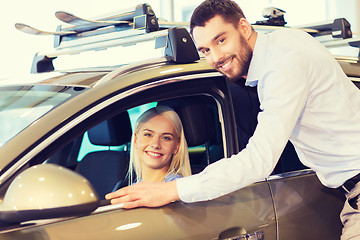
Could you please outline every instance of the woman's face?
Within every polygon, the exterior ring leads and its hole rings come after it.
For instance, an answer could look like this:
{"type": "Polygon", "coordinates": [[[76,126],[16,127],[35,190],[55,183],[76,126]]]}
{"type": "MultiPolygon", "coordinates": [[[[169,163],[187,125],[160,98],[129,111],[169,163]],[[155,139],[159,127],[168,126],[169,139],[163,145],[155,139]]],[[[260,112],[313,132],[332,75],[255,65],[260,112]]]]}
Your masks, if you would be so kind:
{"type": "Polygon", "coordinates": [[[173,154],[177,152],[180,144],[180,140],[176,132],[175,127],[171,121],[160,115],[159,115],[152,118],[142,125],[138,131],[135,136],[135,145],[141,164],[143,168],[145,167],[153,169],[160,169],[165,171],[169,168],[173,154]]]}

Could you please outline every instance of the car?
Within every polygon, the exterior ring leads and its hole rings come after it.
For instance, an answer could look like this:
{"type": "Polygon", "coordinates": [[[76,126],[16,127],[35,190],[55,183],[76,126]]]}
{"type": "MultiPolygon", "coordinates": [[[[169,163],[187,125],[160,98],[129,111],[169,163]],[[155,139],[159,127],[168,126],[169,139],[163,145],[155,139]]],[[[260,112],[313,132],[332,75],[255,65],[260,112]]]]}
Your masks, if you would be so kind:
{"type": "MultiPolygon", "coordinates": [[[[342,227],[339,217],[344,201],[344,195],[337,190],[324,187],[319,181],[315,173],[300,163],[290,142],[270,177],[249,186],[213,200],[189,204],[178,201],[159,208],[140,208],[129,210],[122,209],[120,204],[111,205],[104,198],[105,194],[111,192],[119,182],[124,185],[129,162],[129,152],[133,123],[142,112],[153,106],[164,105],[172,107],[179,115],[183,123],[190,154],[192,173],[198,173],[208,165],[222,158],[229,157],[243,149],[256,126],[256,116],[259,110],[257,95],[253,88],[232,84],[222,75],[213,69],[199,55],[186,28],[176,27],[157,30],[142,29],[140,34],[129,36],[131,42],[142,42],[148,35],[164,48],[165,56],[134,63],[54,72],[53,60],[69,49],[70,54],[82,50],[88,45],[92,51],[91,38],[98,39],[104,34],[108,38],[113,32],[99,28],[90,29],[97,34],[87,39],[73,39],[74,35],[55,35],[57,46],[55,53],[45,54],[38,53],[34,58],[33,71],[45,75],[43,80],[32,83],[0,86],[0,121],[1,125],[0,148],[0,239],[293,239],[339,239],[342,227]],[[51,72],[55,75],[46,79],[46,72],[51,72]]],[[[345,72],[358,87],[360,82],[359,59],[337,58],[345,72]]],[[[139,6],[152,16],[151,7],[145,4],[139,6]]],[[[111,46],[113,41],[105,41],[106,48],[111,46]]],[[[121,34],[140,30],[126,29],[121,34]]]]}

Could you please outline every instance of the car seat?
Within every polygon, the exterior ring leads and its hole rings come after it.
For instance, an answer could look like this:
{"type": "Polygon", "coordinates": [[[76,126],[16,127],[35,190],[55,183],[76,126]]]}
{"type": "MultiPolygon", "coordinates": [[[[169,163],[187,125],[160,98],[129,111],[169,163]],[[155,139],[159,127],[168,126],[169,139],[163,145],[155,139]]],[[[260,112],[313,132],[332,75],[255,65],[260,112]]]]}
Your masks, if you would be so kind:
{"type": "Polygon", "coordinates": [[[89,180],[95,188],[101,199],[104,199],[105,194],[111,192],[116,184],[125,178],[128,170],[129,162],[129,151],[125,150],[119,151],[111,150],[111,146],[119,146],[130,143],[132,132],[129,116],[126,111],[103,122],[88,130],[88,137],[90,142],[95,145],[107,146],[109,150],[96,151],[86,154],[82,160],[80,161],[75,170],[89,180]]]}
{"type": "Polygon", "coordinates": [[[183,124],[185,137],[189,148],[204,145],[204,148],[199,147],[193,151],[189,149],[190,161],[193,174],[199,172],[210,163],[215,161],[223,157],[223,153],[222,142],[217,141],[217,139],[222,139],[216,137],[217,130],[220,129],[220,125],[215,127],[214,123],[215,119],[218,121],[218,117],[216,117],[211,114],[213,109],[211,109],[212,104],[209,97],[201,96],[190,96],[192,97],[187,97],[169,100],[165,100],[158,103],[158,105],[165,105],[174,109],[179,116],[183,124]]]}

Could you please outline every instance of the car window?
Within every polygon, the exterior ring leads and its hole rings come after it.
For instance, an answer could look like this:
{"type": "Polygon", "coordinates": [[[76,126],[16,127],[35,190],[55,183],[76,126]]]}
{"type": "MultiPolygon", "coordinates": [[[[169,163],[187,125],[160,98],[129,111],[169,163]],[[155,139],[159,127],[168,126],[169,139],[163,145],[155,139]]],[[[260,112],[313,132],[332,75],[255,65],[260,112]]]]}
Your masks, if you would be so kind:
{"type": "Polygon", "coordinates": [[[47,159],[46,163],[55,163],[64,166],[77,172],[86,177],[94,185],[102,199],[105,194],[113,190],[128,185],[127,174],[130,156],[129,157],[132,128],[136,120],[143,112],[152,107],[159,105],[166,105],[171,107],[177,111],[183,123],[185,134],[188,144],[192,173],[197,173],[204,169],[207,165],[218,160],[224,156],[222,135],[218,106],[215,100],[209,96],[200,95],[186,97],[163,100],[164,101],[146,103],[126,110],[119,113],[89,129],[80,136],[59,150],[47,159]]]}
{"type": "Polygon", "coordinates": [[[66,101],[85,88],[60,87],[46,86],[18,86],[16,87],[4,87],[0,88],[0,125],[2,126],[0,130],[0,147],[13,137],[40,117],[62,103],[66,101]]]}
{"type": "MultiPolygon", "coordinates": [[[[127,145],[115,146],[107,146],[95,145],[91,143],[89,139],[88,132],[85,132],[83,136],[83,137],[77,160],[79,162],[83,159],[85,155],[91,152],[96,151],[106,150],[111,148],[111,150],[118,150],[120,151],[127,147],[127,145]]],[[[157,104],[156,102],[152,102],[147,104],[141,105],[127,110],[129,116],[132,129],[137,119],[142,113],[148,109],[153,107],[157,104]]]]}

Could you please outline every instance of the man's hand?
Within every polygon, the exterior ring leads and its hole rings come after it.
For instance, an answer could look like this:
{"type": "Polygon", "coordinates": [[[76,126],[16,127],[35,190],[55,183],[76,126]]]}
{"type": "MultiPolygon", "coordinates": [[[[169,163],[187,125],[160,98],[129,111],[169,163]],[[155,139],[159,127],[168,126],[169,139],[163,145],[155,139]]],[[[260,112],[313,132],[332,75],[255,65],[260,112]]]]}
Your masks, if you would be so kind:
{"type": "Polygon", "coordinates": [[[177,192],[176,181],[171,182],[142,182],[126,187],[120,189],[115,192],[110,193],[105,196],[107,200],[111,199],[111,204],[123,203],[123,208],[128,209],[140,207],[157,207],[165,205],[180,199],[177,192]]]}

